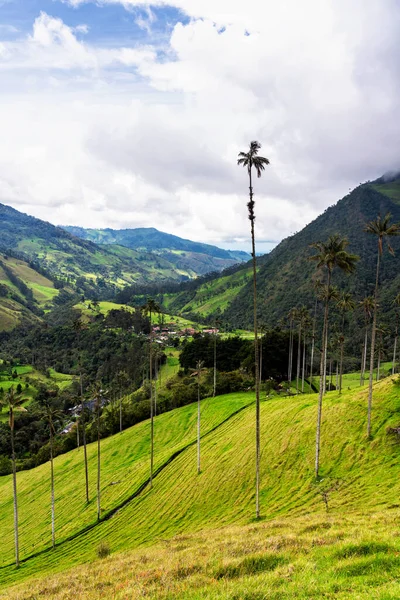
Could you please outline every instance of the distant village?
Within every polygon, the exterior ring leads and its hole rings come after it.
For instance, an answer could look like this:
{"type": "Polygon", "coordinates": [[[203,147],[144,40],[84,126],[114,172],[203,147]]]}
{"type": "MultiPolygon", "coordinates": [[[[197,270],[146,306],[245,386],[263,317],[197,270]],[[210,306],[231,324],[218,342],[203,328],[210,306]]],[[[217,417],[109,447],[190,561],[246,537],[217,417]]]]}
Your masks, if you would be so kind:
{"type": "Polygon", "coordinates": [[[183,329],[179,329],[178,325],[172,322],[164,325],[153,325],[152,328],[153,337],[154,341],[161,343],[168,342],[169,338],[184,337],[188,337],[192,336],[196,334],[204,335],[208,334],[211,335],[215,335],[219,333],[219,329],[215,328],[206,328],[201,330],[197,330],[191,327],[187,327],[183,329]]]}

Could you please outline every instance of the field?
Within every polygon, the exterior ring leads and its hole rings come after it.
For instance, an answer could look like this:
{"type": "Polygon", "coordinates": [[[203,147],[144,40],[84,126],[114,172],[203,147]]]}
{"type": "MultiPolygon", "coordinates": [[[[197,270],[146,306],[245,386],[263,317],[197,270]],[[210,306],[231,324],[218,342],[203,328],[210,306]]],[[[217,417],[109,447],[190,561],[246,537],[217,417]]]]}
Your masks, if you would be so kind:
{"type": "Polygon", "coordinates": [[[214,280],[202,283],[193,293],[192,298],[188,302],[186,293],[168,294],[163,294],[163,305],[166,310],[172,310],[183,314],[195,312],[202,317],[215,313],[217,310],[224,311],[244,286],[252,277],[252,271],[251,266],[240,270],[232,274],[226,275],[214,280]]]}
{"type": "MultiPolygon", "coordinates": [[[[81,311],[84,319],[88,319],[89,317],[94,315],[98,312],[106,316],[111,310],[120,310],[122,309],[130,311],[134,311],[134,308],[127,305],[120,304],[109,301],[100,301],[97,307],[93,307],[90,301],[77,303],[74,307],[75,308],[81,311]]],[[[173,315],[166,313],[160,314],[152,314],[152,322],[154,325],[159,324],[162,319],[165,324],[172,322],[177,325],[177,330],[188,328],[202,329],[205,325],[200,325],[192,321],[182,317],[173,315]]]]}
{"type": "MultiPolygon", "coordinates": [[[[23,401],[20,406],[16,408],[17,412],[24,409],[31,401],[35,395],[38,383],[48,384],[53,383],[62,390],[70,386],[74,378],[70,375],[56,372],[54,369],[49,369],[49,378],[29,365],[12,367],[11,371],[17,373],[17,377],[13,378],[8,369],[7,371],[0,363],[0,386],[6,393],[12,386],[16,389],[19,383],[22,388],[22,393],[23,401]]],[[[0,421],[5,422],[8,418],[8,414],[5,409],[0,414],[0,421]]]]}
{"type": "Polygon", "coordinates": [[[37,598],[109,597],[122,598],[235,598],[239,599],[336,597],[346,599],[353,590],[357,598],[397,598],[400,592],[395,576],[400,570],[400,546],[396,521],[399,517],[399,445],[386,428],[400,425],[400,390],[389,377],[375,385],[373,412],[373,438],[366,439],[366,389],[328,393],[324,401],[320,482],[313,477],[316,395],[263,401],[261,408],[262,438],[261,506],[262,521],[254,524],[254,394],[235,394],[202,401],[203,426],[202,473],[197,476],[195,438],[196,408],[195,404],[156,417],[156,474],[152,491],[145,485],[148,477],[149,423],[142,423],[102,442],[102,516],[120,506],[113,516],[95,525],[95,446],[90,446],[91,503],[84,505],[82,450],[56,458],[56,516],[58,541],[71,537],[52,551],[39,552],[49,546],[50,536],[48,464],[27,473],[19,473],[22,559],[36,553],[17,572],[13,566],[11,477],[0,477],[1,529],[3,534],[1,584],[5,586],[34,577],[44,577],[74,567],[74,571],[53,580],[40,581],[4,597],[37,598]],[[112,556],[93,564],[100,541],[108,543],[112,556]],[[30,595],[30,589],[37,589],[37,595],[30,595]]]}

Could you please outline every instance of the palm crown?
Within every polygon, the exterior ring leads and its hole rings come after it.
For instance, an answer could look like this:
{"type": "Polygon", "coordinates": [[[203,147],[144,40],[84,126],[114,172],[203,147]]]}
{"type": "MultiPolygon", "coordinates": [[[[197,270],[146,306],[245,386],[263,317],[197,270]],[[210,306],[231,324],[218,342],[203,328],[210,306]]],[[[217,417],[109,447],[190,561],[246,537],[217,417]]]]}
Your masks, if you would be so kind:
{"type": "Polygon", "coordinates": [[[317,261],[317,268],[326,267],[331,272],[335,266],[347,273],[352,273],[355,269],[356,263],[360,258],[356,255],[348,253],[346,249],[349,243],[346,238],[342,238],[337,234],[330,236],[327,242],[315,242],[309,246],[317,250],[317,254],[310,257],[310,260],[317,261]]]}
{"type": "Polygon", "coordinates": [[[261,144],[257,141],[251,141],[248,152],[241,152],[238,154],[239,158],[238,159],[237,164],[244,167],[247,167],[249,175],[253,166],[256,170],[258,178],[260,178],[262,173],[265,169],[266,165],[270,164],[269,159],[264,157],[258,156],[258,153],[261,148],[261,144]]]}
{"type": "MultiPolygon", "coordinates": [[[[400,235],[400,224],[390,224],[391,214],[387,213],[382,219],[380,215],[374,220],[369,222],[365,225],[364,231],[371,234],[378,236],[378,246],[379,254],[382,255],[383,251],[383,239],[386,238],[400,235]]],[[[391,254],[394,254],[393,248],[391,246],[388,240],[387,241],[388,249],[391,254]]]]}

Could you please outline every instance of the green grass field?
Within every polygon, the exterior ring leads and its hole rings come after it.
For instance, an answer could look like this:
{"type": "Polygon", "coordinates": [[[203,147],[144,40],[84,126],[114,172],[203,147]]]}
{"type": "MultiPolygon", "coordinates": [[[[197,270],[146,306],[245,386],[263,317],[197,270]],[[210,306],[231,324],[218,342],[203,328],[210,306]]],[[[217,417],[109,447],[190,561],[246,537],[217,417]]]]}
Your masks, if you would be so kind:
{"type": "MultiPolygon", "coordinates": [[[[68,374],[58,373],[53,369],[49,369],[49,378],[29,365],[25,365],[12,367],[12,372],[16,371],[18,376],[14,378],[7,372],[3,370],[0,364],[0,387],[6,392],[12,387],[17,388],[18,384],[21,384],[22,390],[21,395],[23,402],[16,408],[16,412],[25,409],[33,399],[36,393],[38,384],[42,383],[47,385],[54,384],[61,390],[68,388],[72,384],[74,377],[68,374]]],[[[8,412],[4,409],[0,414],[0,422],[6,422],[8,419],[8,412]]]]}
{"type": "MultiPolygon", "coordinates": [[[[324,400],[320,483],[313,476],[316,406],[316,394],[294,398],[275,398],[262,402],[261,504],[263,521],[254,524],[254,404],[233,415],[238,409],[253,401],[253,393],[237,394],[202,401],[203,432],[210,431],[202,440],[202,474],[196,474],[195,428],[196,406],[191,405],[156,418],[156,466],[165,465],[154,480],[152,491],[148,487],[111,517],[71,540],[24,562],[17,572],[13,566],[12,501],[10,477],[0,477],[0,528],[3,534],[1,584],[5,586],[34,577],[43,577],[74,567],[73,571],[58,579],[33,584],[40,597],[68,598],[85,597],[142,598],[277,598],[399,598],[400,588],[394,577],[400,572],[400,540],[396,520],[400,517],[399,446],[386,428],[400,425],[400,390],[389,378],[374,385],[373,438],[366,439],[366,390],[345,390],[341,397],[333,391],[324,400]],[[109,544],[113,557],[77,569],[78,565],[95,560],[97,547],[102,540],[109,544]],[[126,568],[122,588],[120,577],[124,564],[126,568]],[[184,450],[168,463],[168,459],[179,449],[184,450]],[[323,501],[323,492],[328,499],[329,514],[323,501]],[[136,553],[118,554],[137,548],[136,553]]],[[[148,476],[149,422],[143,423],[102,442],[102,503],[103,515],[134,493],[148,476]]],[[[84,505],[82,449],[56,458],[56,511],[57,533],[59,541],[95,522],[95,446],[90,446],[91,503],[84,505]]],[[[32,471],[17,474],[20,499],[22,559],[50,545],[49,465],[43,465],[32,471]]],[[[31,583],[21,591],[14,591],[4,597],[35,598],[31,583]]]]}

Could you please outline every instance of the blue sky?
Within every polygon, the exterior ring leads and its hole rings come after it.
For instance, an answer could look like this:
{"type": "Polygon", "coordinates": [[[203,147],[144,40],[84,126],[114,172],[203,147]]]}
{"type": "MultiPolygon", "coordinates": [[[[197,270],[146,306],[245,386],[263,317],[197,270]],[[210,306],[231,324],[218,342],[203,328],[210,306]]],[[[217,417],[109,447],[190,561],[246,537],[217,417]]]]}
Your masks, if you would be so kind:
{"type": "Polygon", "coordinates": [[[42,11],[54,17],[58,18],[71,27],[76,27],[83,24],[87,25],[89,29],[85,37],[87,42],[105,45],[121,46],[150,41],[154,42],[160,39],[167,40],[173,26],[179,21],[186,23],[188,19],[183,12],[172,7],[152,7],[151,11],[154,16],[154,20],[151,25],[151,34],[137,25],[136,20],[141,19],[148,21],[148,14],[145,8],[135,7],[128,10],[121,4],[99,4],[92,2],[84,3],[74,7],[60,0],[0,0],[0,25],[5,26],[11,26],[9,31],[4,26],[0,32],[0,39],[17,37],[18,35],[30,32],[34,21],[42,11]],[[18,31],[10,31],[14,28],[18,31]]]}
{"type": "Polygon", "coordinates": [[[98,227],[156,227],[167,232],[224,247],[248,249],[250,244],[246,205],[248,186],[245,172],[236,166],[237,154],[256,138],[271,163],[262,178],[255,182],[257,251],[265,251],[302,227],[361,182],[399,168],[400,122],[397,115],[400,92],[400,5],[398,0],[281,0],[167,0],[152,0],[148,9],[142,0],[0,0],[0,163],[0,202],[54,223],[98,227]]]}

